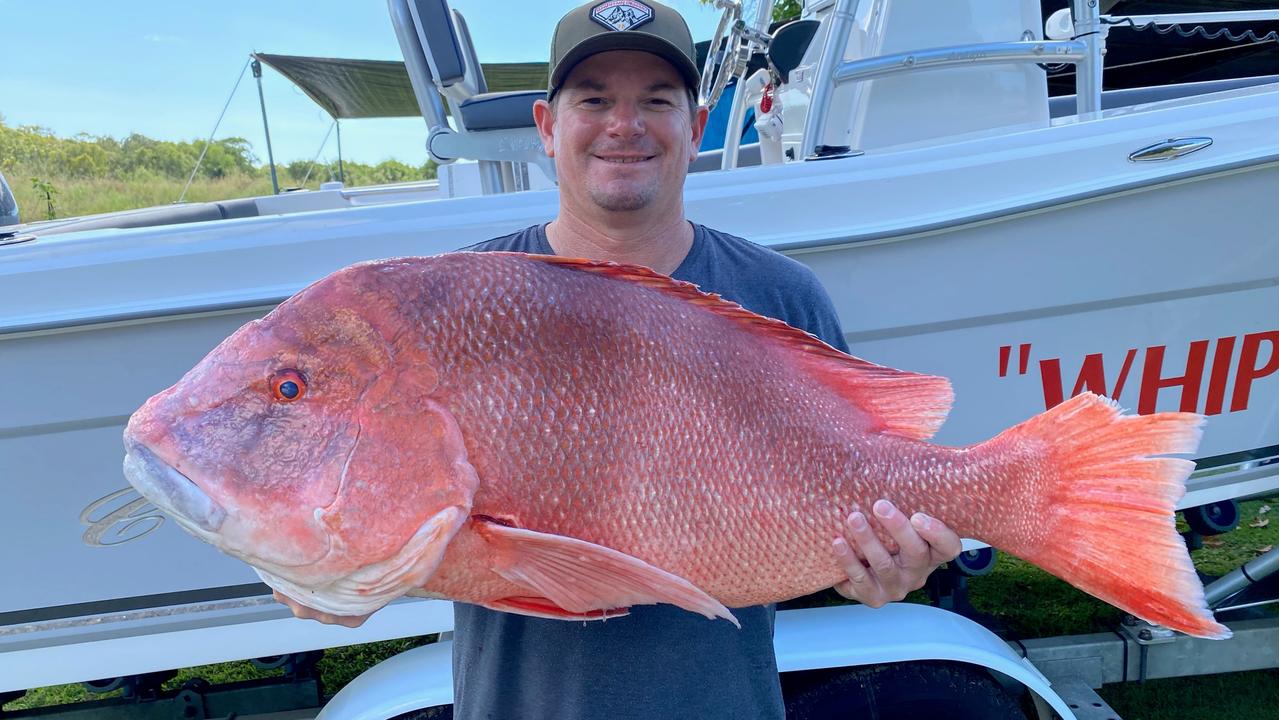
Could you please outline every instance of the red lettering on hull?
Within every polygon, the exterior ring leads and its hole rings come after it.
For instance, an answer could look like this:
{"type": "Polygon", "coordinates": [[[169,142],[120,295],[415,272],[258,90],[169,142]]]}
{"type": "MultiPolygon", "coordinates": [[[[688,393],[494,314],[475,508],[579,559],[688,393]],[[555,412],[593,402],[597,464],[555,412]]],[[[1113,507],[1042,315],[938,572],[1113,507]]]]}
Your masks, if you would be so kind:
{"type": "Polygon", "coordinates": [[[1246,409],[1253,381],[1275,373],[1279,368],[1279,330],[1269,332],[1244,335],[1241,353],[1231,405],[1231,413],[1246,409]],[[1257,361],[1262,342],[1269,343],[1269,360],[1262,366],[1258,366],[1257,361]]]}
{"type": "Polygon", "coordinates": [[[1222,412],[1235,341],[1234,337],[1218,338],[1208,387],[1208,392],[1204,410],[1204,415],[1216,415],[1222,412]]]}
{"type": "MultiPolygon", "coordinates": [[[[1167,345],[1127,349],[1113,384],[1109,384],[1103,352],[1086,354],[1081,362],[1070,392],[1071,397],[1087,391],[1119,400],[1139,354],[1143,353],[1137,403],[1138,414],[1154,413],[1161,397],[1166,400],[1172,393],[1179,393],[1177,406],[1180,411],[1215,415],[1223,413],[1232,367],[1235,375],[1228,412],[1239,412],[1247,409],[1250,396],[1256,382],[1279,373],[1279,330],[1247,334],[1239,338],[1232,336],[1191,341],[1187,349],[1185,366],[1166,366],[1167,345]],[[1236,345],[1241,347],[1237,362],[1234,353],[1236,345]],[[1209,368],[1209,349],[1213,354],[1209,368]]],[[[1045,408],[1050,409],[1066,400],[1062,358],[1042,358],[1037,361],[1045,408]]],[[[999,347],[999,377],[1008,377],[1014,345],[999,347]]],[[[1018,347],[1018,375],[1027,375],[1032,344],[1020,343],[1018,347]]]]}
{"type": "Polygon", "coordinates": [[[1184,375],[1164,378],[1162,374],[1165,346],[1147,347],[1138,407],[1138,414],[1154,414],[1159,390],[1166,388],[1181,388],[1181,401],[1179,409],[1183,412],[1194,412],[1197,407],[1199,391],[1202,384],[1204,366],[1209,340],[1199,340],[1191,343],[1184,375]]]}

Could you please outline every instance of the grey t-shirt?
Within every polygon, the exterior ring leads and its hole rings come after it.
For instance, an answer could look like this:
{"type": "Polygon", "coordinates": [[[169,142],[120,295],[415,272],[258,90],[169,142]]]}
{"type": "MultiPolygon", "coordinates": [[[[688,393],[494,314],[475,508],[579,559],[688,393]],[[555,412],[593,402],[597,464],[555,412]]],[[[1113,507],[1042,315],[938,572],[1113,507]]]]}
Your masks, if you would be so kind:
{"type": "MultiPolygon", "coordinates": [[[[532,618],[456,602],[453,659],[456,719],[465,720],[625,720],[631,718],[782,719],[784,712],[772,641],[775,609],[769,605],[732,610],[743,626],[740,630],[723,621],[714,621],[669,605],[637,606],[629,616],[603,621],[579,622],[532,618]]],[[[727,298],[750,310],[810,332],[836,348],[848,350],[830,299],[812,272],[799,263],[746,240],[695,224],[691,251],[671,276],[727,298]]],[[[508,251],[554,255],[542,224],[466,248],[472,251],[508,251]]]]}

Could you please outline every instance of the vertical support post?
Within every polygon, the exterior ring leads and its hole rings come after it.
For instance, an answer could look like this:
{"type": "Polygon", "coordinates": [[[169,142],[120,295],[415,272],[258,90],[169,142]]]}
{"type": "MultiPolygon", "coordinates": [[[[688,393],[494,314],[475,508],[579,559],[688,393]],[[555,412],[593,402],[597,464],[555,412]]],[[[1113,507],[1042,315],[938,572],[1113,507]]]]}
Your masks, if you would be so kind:
{"type": "Polygon", "coordinates": [[[834,75],[842,61],[848,44],[850,32],[855,22],[854,13],[858,0],[836,0],[830,19],[830,23],[817,66],[816,76],[813,80],[812,91],[799,158],[804,159],[815,152],[816,146],[825,143],[825,134],[831,100],[835,87],[834,75]]]}
{"type": "Polygon", "coordinates": [[[481,161],[477,163],[482,192],[484,195],[499,194],[509,191],[504,182],[501,164],[497,161],[481,161]]]}
{"type": "Polygon", "coordinates": [[[735,87],[734,102],[730,113],[721,162],[721,170],[734,169],[738,166],[741,137],[745,132],[745,116],[748,109],[755,109],[769,81],[769,72],[762,68],[749,77],[739,81],[735,87]]]}
{"type": "Polygon", "coordinates": [[[1100,111],[1103,85],[1104,53],[1108,26],[1102,23],[1100,13],[1099,0],[1071,0],[1071,9],[1076,39],[1084,43],[1087,49],[1086,57],[1076,66],[1076,111],[1078,115],[1100,111]]]}
{"type": "Polygon", "coordinates": [[[339,171],[339,181],[345,184],[343,163],[341,139],[340,124],[340,120],[335,117],[335,121],[337,144],[338,161],[339,171]]]}
{"type": "Polygon", "coordinates": [[[262,85],[262,73],[260,61],[255,57],[252,62],[252,71],[257,83],[269,161],[271,178],[274,194],[280,193],[276,167],[274,161],[270,137],[262,85]]]}

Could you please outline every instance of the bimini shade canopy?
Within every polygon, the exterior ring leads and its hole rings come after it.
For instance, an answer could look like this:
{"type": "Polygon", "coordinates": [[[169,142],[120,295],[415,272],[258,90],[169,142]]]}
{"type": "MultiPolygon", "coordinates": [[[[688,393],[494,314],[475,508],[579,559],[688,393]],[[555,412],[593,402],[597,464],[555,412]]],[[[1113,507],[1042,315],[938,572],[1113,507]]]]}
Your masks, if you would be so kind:
{"type": "MultiPolygon", "coordinates": [[[[404,63],[400,61],[387,61],[279,55],[253,52],[253,57],[274,69],[293,83],[335,119],[408,117],[421,115],[404,63]]],[[[538,89],[545,90],[547,82],[547,64],[543,62],[481,64],[489,92],[538,89]]]]}

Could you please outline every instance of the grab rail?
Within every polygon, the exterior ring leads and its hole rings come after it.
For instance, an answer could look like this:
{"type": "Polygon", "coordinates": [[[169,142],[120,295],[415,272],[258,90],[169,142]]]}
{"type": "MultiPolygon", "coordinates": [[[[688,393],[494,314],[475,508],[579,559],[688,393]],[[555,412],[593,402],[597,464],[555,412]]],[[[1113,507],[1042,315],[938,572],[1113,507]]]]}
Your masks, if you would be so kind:
{"type": "Polygon", "coordinates": [[[841,63],[833,74],[833,82],[838,85],[902,73],[952,67],[1010,63],[1079,62],[1086,56],[1085,44],[1078,41],[1016,41],[952,46],[887,55],[841,63]]]}
{"type": "Polygon", "coordinates": [[[1111,25],[1124,24],[1129,21],[1136,25],[1141,26],[1153,23],[1159,25],[1202,24],[1273,21],[1279,20],[1279,9],[1269,9],[1265,10],[1233,11],[1191,13],[1171,13],[1115,16],[1107,15],[1101,16],[1111,25]]]}
{"type": "MultiPolygon", "coordinates": [[[[899,53],[839,63],[830,74],[829,80],[814,90],[814,98],[809,111],[812,119],[805,131],[804,142],[805,155],[812,153],[817,145],[822,143],[826,124],[824,119],[829,110],[830,91],[839,86],[897,74],[956,67],[1014,63],[1082,63],[1088,59],[1088,45],[1079,41],[1017,41],[1000,43],[985,43],[951,46],[899,53]]],[[[1079,101],[1079,112],[1085,112],[1083,99],[1079,101]]]]}

